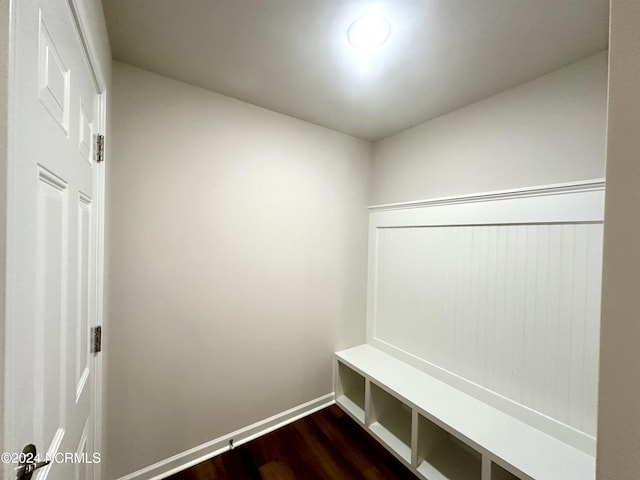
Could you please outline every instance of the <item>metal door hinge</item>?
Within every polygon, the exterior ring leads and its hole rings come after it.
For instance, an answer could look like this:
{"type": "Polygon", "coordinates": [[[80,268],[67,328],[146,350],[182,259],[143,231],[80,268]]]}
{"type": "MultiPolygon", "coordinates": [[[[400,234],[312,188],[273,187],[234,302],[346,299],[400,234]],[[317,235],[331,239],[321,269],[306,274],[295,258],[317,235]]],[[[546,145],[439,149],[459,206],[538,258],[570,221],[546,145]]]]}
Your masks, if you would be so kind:
{"type": "Polygon", "coordinates": [[[91,328],[91,340],[90,338],[91,346],[91,353],[97,353],[101,352],[102,334],[102,326],[96,326],[91,328]]]}
{"type": "Polygon", "coordinates": [[[99,133],[96,137],[96,161],[99,163],[103,161],[104,161],[104,157],[105,139],[104,135],[100,134],[99,133]]]}

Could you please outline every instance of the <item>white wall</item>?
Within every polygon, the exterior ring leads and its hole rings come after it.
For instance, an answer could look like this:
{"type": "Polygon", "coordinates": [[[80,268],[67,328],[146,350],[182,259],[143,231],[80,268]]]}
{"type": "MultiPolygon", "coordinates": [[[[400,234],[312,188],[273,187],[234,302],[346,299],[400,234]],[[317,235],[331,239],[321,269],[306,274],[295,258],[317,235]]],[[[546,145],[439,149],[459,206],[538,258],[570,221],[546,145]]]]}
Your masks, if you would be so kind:
{"type": "Polygon", "coordinates": [[[604,240],[603,297],[601,332],[601,348],[598,457],[597,462],[597,478],[601,480],[629,480],[638,478],[640,466],[640,377],[637,372],[640,367],[640,140],[640,23],[640,3],[636,0],[611,0],[608,145],[607,156],[607,183],[604,240]]]}
{"type": "Polygon", "coordinates": [[[605,151],[607,63],[606,51],[587,59],[375,143],[374,152],[371,204],[380,204],[564,182],[604,177],[605,151]]]}
{"type": "Polygon", "coordinates": [[[106,24],[101,0],[71,0],[75,6],[82,23],[85,28],[85,34],[90,47],[96,56],[99,65],[96,65],[108,86],[111,76],[111,53],[106,24]]]}
{"type": "Polygon", "coordinates": [[[364,341],[366,290],[367,212],[371,147],[369,143],[116,62],[114,66],[113,129],[110,190],[109,318],[107,478],[118,477],[332,391],[332,352],[364,341]]]}
{"type": "MultiPolygon", "coordinates": [[[[10,5],[8,0],[0,0],[0,273],[0,311],[0,371],[4,373],[5,320],[5,284],[6,260],[6,194],[8,154],[8,137],[7,133],[8,119],[9,50],[10,40],[10,5]]],[[[4,379],[0,383],[0,423],[0,432],[4,432],[4,379]]],[[[0,437],[0,450],[4,452],[4,433],[0,437]]]]}

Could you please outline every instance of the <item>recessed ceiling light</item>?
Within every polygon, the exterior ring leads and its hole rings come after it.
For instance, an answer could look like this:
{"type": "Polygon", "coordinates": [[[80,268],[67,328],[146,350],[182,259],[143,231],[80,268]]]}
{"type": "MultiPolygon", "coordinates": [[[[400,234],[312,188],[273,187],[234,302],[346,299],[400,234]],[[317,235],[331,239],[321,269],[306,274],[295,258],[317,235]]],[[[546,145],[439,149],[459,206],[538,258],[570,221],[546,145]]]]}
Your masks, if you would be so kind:
{"type": "Polygon", "coordinates": [[[365,51],[370,51],[375,49],[382,45],[388,38],[390,31],[389,23],[381,16],[377,14],[369,14],[360,18],[351,24],[348,30],[348,38],[351,44],[357,49],[365,51]]]}

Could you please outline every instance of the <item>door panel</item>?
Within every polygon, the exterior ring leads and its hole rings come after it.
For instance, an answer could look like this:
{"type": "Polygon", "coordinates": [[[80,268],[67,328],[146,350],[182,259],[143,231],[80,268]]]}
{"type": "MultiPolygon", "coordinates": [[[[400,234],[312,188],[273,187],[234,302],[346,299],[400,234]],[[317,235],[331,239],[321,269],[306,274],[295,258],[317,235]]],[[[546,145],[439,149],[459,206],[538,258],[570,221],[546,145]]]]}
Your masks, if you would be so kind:
{"type": "Polygon", "coordinates": [[[65,66],[47,27],[41,10],[39,20],[39,58],[38,71],[39,99],[66,134],[69,129],[69,92],[70,74],[69,69],[65,66]]]}
{"type": "Polygon", "coordinates": [[[75,343],[76,383],[76,403],[80,398],[86,385],[90,372],[91,355],[88,342],[91,316],[89,306],[89,278],[92,272],[90,263],[91,227],[92,223],[91,206],[91,199],[80,191],[77,202],[78,223],[77,270],[76,280],[77,298],[75,343]]]}
{"type": "Polygon", "coordinates": [[[34,416],[34,426],[41,448],[48,447],[48,451],[53,448],[59,435],[64,435],[65,413],[65,375],[67,364],[67,356],[62,354],[66,337],[66,321],[67,259],[68,243],[67,186],[65,182],[42,168],[38,177],[38,206],[36,215],[37,239],[35,256],[36,262],[36,276],[35,303],[36,307],[34,380],[36,405],[34,416]]]}

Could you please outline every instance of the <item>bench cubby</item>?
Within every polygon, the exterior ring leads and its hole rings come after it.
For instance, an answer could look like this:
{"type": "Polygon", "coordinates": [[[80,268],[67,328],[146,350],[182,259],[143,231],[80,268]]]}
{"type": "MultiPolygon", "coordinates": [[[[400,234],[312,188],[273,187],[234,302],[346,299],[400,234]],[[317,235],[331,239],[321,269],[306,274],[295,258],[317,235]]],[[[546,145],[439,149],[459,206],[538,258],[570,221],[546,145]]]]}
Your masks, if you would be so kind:
{"type": "Polygon", "coordinates": [[[473,449],[444,429],[423,416],[418,414],[417,447],[417,469],[425,478],[437,480],[451,479],[470,480],[481,480],[481,471],[482,457],[480,453],[473,449]]]}
{"type": "Polygon", "coordinates": [[[369,429],[375,436],[391,450],[407,462],[411,462],[411,452],[412,412],[411,408],[404,403],[375,384],[371,384],[371,414],[369,420],[369,429]]]}
{"type": "Polygon", "coordinates": [[[491,467],[491,480],[518,480],[518,477],[509,472],[497,464],[492,462],[491,467]]]}
{"type": "Polygon", "coordinates": [[[337,375],[338,379],[336,393],[336,403],[340,406],[360,422],[364,424],[365,416],[365,377],[361,375],[354,370],[342,363],[338,363],[337,368],[337,375]]]}

